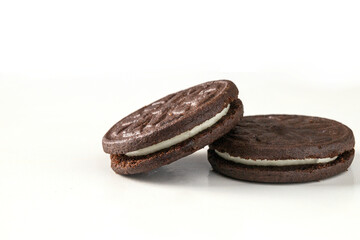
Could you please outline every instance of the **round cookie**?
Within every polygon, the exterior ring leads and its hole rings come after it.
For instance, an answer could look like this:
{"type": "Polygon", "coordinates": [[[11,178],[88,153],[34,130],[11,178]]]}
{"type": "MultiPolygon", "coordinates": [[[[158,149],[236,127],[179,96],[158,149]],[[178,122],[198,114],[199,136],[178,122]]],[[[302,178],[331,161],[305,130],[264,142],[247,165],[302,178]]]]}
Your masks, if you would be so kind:
{"type": "Polygon", "coordinates": [[[104,136],[102,142],[103,148],[105,152],[111,154],[111,166],[116,173],[123,174],[133,174],[146,172],[170,163],[196,151],[211,143],[231,130],[237,123],[243,115],[243,107],[241,101],[237,98],[238,90],[233,82],[226,80],[218,80],[204,83],[169,95],[154,102],[142,108],[127,116],[115,124],[104,136]]]}
{"type": "Polygon", "coordinates": [[[354,146],[355,142],[353,133],[348,127],[336,121],[323,118],[295,115],[259,115],[243,117],[241,121],[227,134],[210,145],[208,152],[208,159],[214,170],[224,175],[241,180],[260,182],[279,183],[286,183],[316,181],[333,176],[342,172],[346,171],[352,162],[354,155],[354,146]]]}

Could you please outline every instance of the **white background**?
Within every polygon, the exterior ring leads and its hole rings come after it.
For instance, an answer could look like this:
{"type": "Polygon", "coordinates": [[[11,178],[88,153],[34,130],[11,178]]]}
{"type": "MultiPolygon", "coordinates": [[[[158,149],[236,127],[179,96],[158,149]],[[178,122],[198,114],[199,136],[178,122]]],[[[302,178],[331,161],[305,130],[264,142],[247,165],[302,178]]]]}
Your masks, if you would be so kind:
{"type": "Polygon", "coordinates": [[[357,1],[314,1],[307,1],[77,1],[0,1],[0,239],[221,239],[344,239],[359,239],[360,199],[360,162],[357,154],[349,171],[334,178],[314,183],[282,185],[259,184],[237,181],[220,176],[212,171],[206,159],[205,149],[156,171],[136,177],[125,177],[117,175],[111,170],[109,156],[102,151],[101,138],[114,123],[133,111],[167,94],[206,81],[218,79],[231,79],[237,84],[245,109],[245,115],[273,113],[291,113],[322,116],[340,121],[352,128],[356,138],[360,133],[359,105],[360,101],[360,8],[357,1]]]}

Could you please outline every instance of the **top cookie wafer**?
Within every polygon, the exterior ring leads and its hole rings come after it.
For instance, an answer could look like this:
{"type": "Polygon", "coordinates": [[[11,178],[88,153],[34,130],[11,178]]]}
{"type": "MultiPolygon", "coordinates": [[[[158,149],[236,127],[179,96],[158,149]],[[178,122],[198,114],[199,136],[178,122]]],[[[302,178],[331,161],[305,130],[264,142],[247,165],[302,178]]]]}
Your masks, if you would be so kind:
{"type": "Polygon", "coordinates": [[[336,121],[324,118],[295,115],[261,115],[257,116],[247,116],[228,134],[214,143],[213,145],[217,150],[227,152],[232,155],[245,158],[268,159],[296,159],[333,157],[350,150],[354,147],[354,137],[352,131],[346,126],[336,121]]]}
{"type": "Polygon", "coordinates": [[[103,148],[106,153],[115,154],[122,154],[144,148],[171,138],[191,129],[205,121],[213,117],[228,105],[229,103],[237,98],[238,91],[235,85],[231,81],[223,80],[208,82],[169,95],[154,102],[132,113],[115,124],[105,135],[103,139],[103,148]]]}

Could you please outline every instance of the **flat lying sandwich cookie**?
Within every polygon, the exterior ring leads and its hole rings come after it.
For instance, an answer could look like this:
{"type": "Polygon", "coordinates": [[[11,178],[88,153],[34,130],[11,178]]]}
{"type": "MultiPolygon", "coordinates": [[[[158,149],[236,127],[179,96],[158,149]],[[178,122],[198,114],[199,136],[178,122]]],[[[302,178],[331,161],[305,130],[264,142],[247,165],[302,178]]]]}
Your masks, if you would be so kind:
{"type": "Polygon", "coordinates": [[[243,117],[236,127],[223,137],[211,144],[208,153],[208,159],[214,170],[222,174],[236,179],[259,182],[280,183],[289,183],[314,181],[330,177],[340,173],[346,171],[352,162],[354,155],[354,148],[355,140],[352,132],[347,126],[335,121],[323,118],[294,115],[260,115],[243,117]]]}
{"type": "Polygon", "coordinates": [[[104,151],[111,154],[111,167],[116,173],[123,174],[133,174],[145,172],[155,169],[179,159],[192,153],[202,148],[211,143],[231,130],[238,122],[243,114],[243,107],[241,102],[238,98],[238,90],[233,82],[226,80],[207,82],[167,96],[156,101],[138,110],[119,121],[107,132],[103,138],[102,143],[104,151]]]}

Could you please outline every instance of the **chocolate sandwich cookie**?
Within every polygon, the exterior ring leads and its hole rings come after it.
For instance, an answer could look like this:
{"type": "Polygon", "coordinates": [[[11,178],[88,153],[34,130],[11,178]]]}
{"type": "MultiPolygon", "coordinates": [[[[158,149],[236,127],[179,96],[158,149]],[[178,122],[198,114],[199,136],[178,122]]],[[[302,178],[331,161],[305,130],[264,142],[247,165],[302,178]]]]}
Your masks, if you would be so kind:
{"type": "Polygon", "coordinates": [[[102,142],[103,148],[105,152],[111,154],[111,167],[116,173],[123,174],[133,174],[145,172],[155,169],[179,159],[196,151],[211,143],[231,130],[237,123],[243,115],[243,108],[242,103],[238,98],[238,90],[233,82],[226,80],[208,82],[171,94],[152,103],[138,110],[127,116],[115,124],[104,136],[102,142]]]}
{"type": "Polygon", "coordinates": [[[227,134],[210,145],[208,152],[208,159],[214,170],[222,174],[236,179],[259,182],[280,183],[289,183],[314,181],[330,177],[340,173],[346,171],[352,162],[354,155],[354,146],[355,142],[353,133],[348,127],[338,122],[324,118],[294,115],[260,115],[243,117],[241,121],[227,134]]]}

